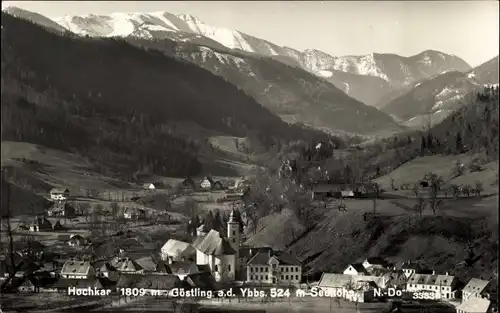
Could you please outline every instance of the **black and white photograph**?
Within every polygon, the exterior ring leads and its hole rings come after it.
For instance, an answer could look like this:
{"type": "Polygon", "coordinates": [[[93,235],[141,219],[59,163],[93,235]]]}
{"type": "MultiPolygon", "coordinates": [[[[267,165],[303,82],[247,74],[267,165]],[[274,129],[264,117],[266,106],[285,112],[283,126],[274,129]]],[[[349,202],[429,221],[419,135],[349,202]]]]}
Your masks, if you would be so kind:
{"type": "Polygon", "coordinates": [[[1,40],[0,313],[478,313],[498,313],[499,31],[499,2],[491,0],[468,1],[2,1],[1,40]]]}

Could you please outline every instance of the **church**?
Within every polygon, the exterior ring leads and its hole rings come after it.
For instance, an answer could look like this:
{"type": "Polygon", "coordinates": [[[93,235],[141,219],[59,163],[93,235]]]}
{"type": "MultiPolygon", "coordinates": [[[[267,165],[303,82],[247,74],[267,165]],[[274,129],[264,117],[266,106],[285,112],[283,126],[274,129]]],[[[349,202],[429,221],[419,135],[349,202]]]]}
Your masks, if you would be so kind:
{"type": "Polygon", "coordinates": [[[196,261],[197,265],[206,265],[217,282],[227,282],[235,280],[237,272],[239,268],[239,257],[240,235],[239,223],[234,219],[234,211],[232,211],[230,215],[227,227],[227,238],[223,238],[219,232],[212,229],[208,233],[204,234],[199,232],[198,236],[192,244],[192,245],[196,250],[196,261]]]}

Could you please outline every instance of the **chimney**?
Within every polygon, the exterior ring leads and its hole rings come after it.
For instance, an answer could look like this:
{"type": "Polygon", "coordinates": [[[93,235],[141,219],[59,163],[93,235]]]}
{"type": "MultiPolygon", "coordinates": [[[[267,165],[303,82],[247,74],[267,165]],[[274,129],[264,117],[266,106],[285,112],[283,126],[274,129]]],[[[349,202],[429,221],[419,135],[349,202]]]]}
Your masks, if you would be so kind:
{"type": "Polygon", "coordinates": [[[273,256],[273,252],[271,248],[268,252],[268,254],[269,258],[273,256]]]}
{"type": "Polygon", "coordinates": [[[436,273],[434,269],[432,272],[432,275],[435,275],[436,273]]]}
{"type": "Polygon", "coordinates": [[[252,256],[253,256],[253,251],[250,247],[249,251],[249,255],[252,256]]]}
{"type": "Polygon", "coordinates": [[[448,276],[449,276],[449,272],[446,272],[445,275],[448,276]]]}

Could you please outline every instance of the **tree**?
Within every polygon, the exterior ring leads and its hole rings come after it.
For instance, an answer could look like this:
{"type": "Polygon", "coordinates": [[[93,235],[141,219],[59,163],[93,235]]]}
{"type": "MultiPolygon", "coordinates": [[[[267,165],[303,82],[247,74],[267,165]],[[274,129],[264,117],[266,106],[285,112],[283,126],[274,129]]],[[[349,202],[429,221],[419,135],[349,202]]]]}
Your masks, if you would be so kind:
{"type": "Polygon", "coordinates": [[[391,186],[391,190],[394,191],[396,190],[395,186],[395,182],[394,178],[391,177],[390,180],[391,186]]]}
{"type": "Polygon", "coordinates": [[[436,211],[439,206],[441,205],[442,201],[443,200],[438,199],[439,192],[444,182],[443,178],[434,173],[429,173],[425,175],[424,180],[426,180],[429,184],[429,202],[434,215],[436,215],[436,211]]]}
{"type": "Polygon", "coordinates": [[[463,165],[460,161],[456,161],[454,165],[454,168],[453,173],[454,177],[458,177],[462,175],[463,175],[465,169],[464,164],[463,165]]]}
{"type": "Polygon", "coordinates": [[[423,214],[423,213],[425,209],[426,205],[425,199],[419,195],[417,197],[417,202],[414,207],[414,208],[418,214],[421,219],[423,214]]]}
{"type": "Polygon", "coordinates": [[[481,196],[481,192],[485,190],[484,189],[482,183],[480,181],[476,181],[475,184],[475,188],[474,190],[476,194],[478,197],[481,196]]]}
{"type": "Polygon", "coordinates": [[[460,194],[460,187],[458,185],[454,184],[450,185],[450,190],[452,194],[455,198],[459,198],[460,194]]]}
{"type": "Polygon", "coordinates": [[[466,197],[470,197],[470,196],[472,189],[471,185],[467,184],[462,187],[462,192],[466,197]]]}
{"type": "Polygon", "coordinates": [[[460,131],[459,131],[456,136],[455,149],[456,153],[462,153],[463,151],[463,142],[462,137],[460,131]]]}
{"type": "Polygon", "coordinates": [[[119,208],[117,203],[116,202],[112,202],[110,205],[112,216],[112,217],[115,221],[118,215],[119,208]]]}

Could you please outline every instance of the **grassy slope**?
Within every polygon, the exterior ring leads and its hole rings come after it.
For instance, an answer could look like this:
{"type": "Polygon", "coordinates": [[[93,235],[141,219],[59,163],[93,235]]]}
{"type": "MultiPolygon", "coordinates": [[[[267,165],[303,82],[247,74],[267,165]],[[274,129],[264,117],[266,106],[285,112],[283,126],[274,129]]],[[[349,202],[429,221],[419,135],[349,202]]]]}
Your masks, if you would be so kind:
{"type": "MultiPolygon", "coordinates": [[[[496,253],[486,241],[477,248],[481,257],[472,268],[455,268],[455,264],[465,259],[466,253],[464,239],[459,234],[472,220],[486,218],[495,229],[498,218],[498,185],[492,185],[499,164],[495,162],[484,166],[484,170],[476,173],[466,172],[463,176],[447,181],[447,183],[468,183],[473,185],[475,180],[481,181],[485,189],[484,194],[494,194],[486,197],[473,197],[466,199],[447,199],[439,210],[438,216],[434,216],[430,210],[425,211],[423,220],[418,220],[410,208],[416,203],[414,199],[377,200],[377,212],[381,213],[382,218],[368,222],[363,220],[363,212],[372,212],[373,208],[372,200],[346,200],[347,213],[337,212],[335,203],[330,205],[322,221],[309,232],[294,242],[283,235],[288,225],[286,219],[269,216],[263,222],[274,227],[266,227],[250,238],[249,242],[258,245],[272,244],[276,246],[287,246],[315,274],[324,271],[342,271],[349,263],[359,261],[369,256],[381,255],[393,261],[417,259],[443,273],[447,271],[457,274],[460,278],[466,280],[473,276],[489,279],[496,268],[497,260],[496,253]]],[[[436,172],[447,180],[452,170],[454,161],[459,160],[465,163],[472,156],[461,155],[457,156],[437,156],[418,158],[405,164],[388,175],[378,179],[383,188],[390,188],[390,176],[396,180],[396,185],[407,182],[412,183],[421,178],[426,172],[436,172]]],[[[411,192],[407,192],[406,196],[411,196],[411,192]]]]}

